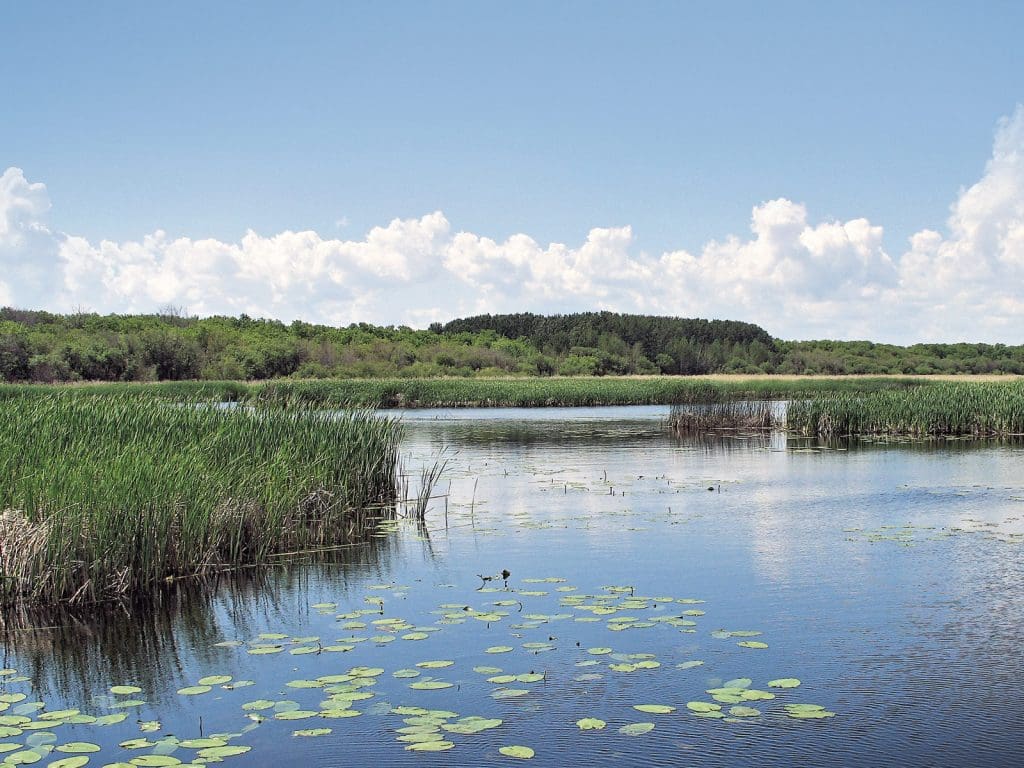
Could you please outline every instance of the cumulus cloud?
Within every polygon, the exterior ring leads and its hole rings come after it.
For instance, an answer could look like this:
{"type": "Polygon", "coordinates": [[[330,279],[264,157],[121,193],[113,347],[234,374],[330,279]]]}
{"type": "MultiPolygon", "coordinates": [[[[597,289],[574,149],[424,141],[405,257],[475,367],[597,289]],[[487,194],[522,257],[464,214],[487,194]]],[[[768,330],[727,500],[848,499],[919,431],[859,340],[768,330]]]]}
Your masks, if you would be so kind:
{"type": "Polygon", "coordinates": [[[357,240],[326,238],[312,231],[262,235],[251,230],[236,242],[172,237],[160,230],[135,241],[99,241],[53,232],[46,223],[50,205],[44,184],[29,182],[21,170],[10,167],[0,178],[0,303],[65,310],[82,304],[98,311],[149,312],[170,302],[197,314],[242,314],[343,324],[358,322],[425,324],[471,313],[513,311],[561,312],[601,309],[749,320],[784,338],[868,338],[881,341],[980,340],[1019,343],[1024,314],[1024,106],[998,124],[991,158],[981,179],[957,195],[944,232],[921,230],[898,255],[886,251],[883,227],[862,218],[813,222],[806,206],[781,197],[752,207],[748,233],[709,242],[698,251],[680,249],[652,255],[636,249],[631,227],[594,227],[581,244],[541,243],[524,233],[502,241],[455,229],[441,211],[376,227],[357,240]]]}
{"type": "Polygon", "coordinates": [[[22,170],[11,166],[0,175],[0,303],[5,304],[22,301],[24,296],[36,301],[45,301],[60,281],[60,273],[57,255],[59,241],[48,229],[45,222],[50,208],[50,203],[44,184],[28,182],[22,170]]]}

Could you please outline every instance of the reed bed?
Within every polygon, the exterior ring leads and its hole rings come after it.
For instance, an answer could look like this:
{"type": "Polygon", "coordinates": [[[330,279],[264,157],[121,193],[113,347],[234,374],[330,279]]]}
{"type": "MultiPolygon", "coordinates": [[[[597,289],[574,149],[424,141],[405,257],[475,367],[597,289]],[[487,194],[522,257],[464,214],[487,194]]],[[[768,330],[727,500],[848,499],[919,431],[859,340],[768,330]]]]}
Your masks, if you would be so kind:
{"type": "Polygon", "coordinates": [[[364,410],[325,413],[295,402],[229,408],[203,401],[171,401],[137,391],[98,395],[79,388],[31,397],[0,397],[0,476],[5,479],[0,489],[0,602],[28,604],[80,603],[138,596],[167,581],[260,563],[273,553],[327,546],[353,539],[378,517],[394,509],[400,424],[364,410]]]}
{"type": "Polygon", "coordinates": [[[660,405],[728,402],[738,400],[775,400],[805,397],[828,392],[869,392],[933,386],[937,380],[924,377],[703,377],[653,376],[643,377],[444,378],[295,380],[202,382],[116,383],[69,385],[0,385],[0,399],[40,396],[56,391],[77,393],[114,394],[130,393],[174,400],[197,398],[264,404],[298,403],[329,408],[353,406],[377,408],[598,406],[603,405],[660,405]]]}
{"type": "Polygon", "coordinates": [[[963,383],[941,382],[923,388],[865,393],[832,393],[793,401],[788,405],[787,424],[789,429],[803,434],[830,437],[853,435],[895,435],[925,437],[956,436],[1003,436],[1024,434],[1024,382],[1018,380],[1006,383],[963,383]]]}
{"type": "Polygon", "coordinates": [[[772,401],[734,401],[698,406],[673,405],[669,418],[669,425],[672,431],[679,435],[721,430],[750,431],[764,431],[782,428],[785,423],[772,401]]]}

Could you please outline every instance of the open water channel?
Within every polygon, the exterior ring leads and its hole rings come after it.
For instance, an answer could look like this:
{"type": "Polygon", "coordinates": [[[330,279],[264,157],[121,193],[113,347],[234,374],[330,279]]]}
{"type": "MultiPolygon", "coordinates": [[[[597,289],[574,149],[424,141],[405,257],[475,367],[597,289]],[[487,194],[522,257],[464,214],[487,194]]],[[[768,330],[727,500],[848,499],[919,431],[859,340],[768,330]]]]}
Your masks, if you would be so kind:
{"type": "Polygon", "coordinates": [[[408,520],[387,525],[368,544],[341,551],[326,562],[293,562],[169,599],[161,610],[118,610],[5,632],[0,679],[0,761],[57,766],[167,765],[223,761],[234,766],[499,766],[503,765],[714,766],[1003,766],[1020,764],[1024,739],[1024,561],[1024,446],[986,442],[816,444],[779,435],[674,439],[665,430],[666,408],[405,411],[407,467],[414,472],[443,453],[449,461],[423,525],[408,520]]]}

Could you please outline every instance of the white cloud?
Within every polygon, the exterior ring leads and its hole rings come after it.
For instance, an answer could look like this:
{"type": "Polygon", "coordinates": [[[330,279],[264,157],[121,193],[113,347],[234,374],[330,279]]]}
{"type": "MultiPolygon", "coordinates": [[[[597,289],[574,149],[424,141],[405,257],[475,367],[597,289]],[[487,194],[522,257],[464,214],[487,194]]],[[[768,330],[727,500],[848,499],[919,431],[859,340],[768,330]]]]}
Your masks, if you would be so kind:
{"type": "Polygon", "coordinates": [[[784,338],[869,338],[882,341],[979,340],[1019,343],[1024,310],[1024,106],[997,127],[992,156],[980,181],[957,195],[944,233],[923,230],[914,235],[903,255],[893,256],[885,249],[883,228],[865,219],[811,222],[806,206],[781,197],[752,207],[749,235],[710,241],[698,253],[680,249],[652,255],[636,250],[630,226],[593,228],[581,244],[541,243],[522,233],[501,241],[454,229],[441,211],[371,229],[361,240],[325,238],[313,231],[261,235],[250,230],[237,242],[170,237],[160,230],[135,242],[97,242],[52,232],[45,224],[50,205],[44,184],[28,182],[20,169],[10,168],[0,178],[0,302],[65,310],[82,304],[98,311],[150,312],[171,302],[197,314],[237,313],[342,324],[358,321],[416,324],[479,312],[523,311],[552,312],[604,309],[749,320],[784,338]]]}

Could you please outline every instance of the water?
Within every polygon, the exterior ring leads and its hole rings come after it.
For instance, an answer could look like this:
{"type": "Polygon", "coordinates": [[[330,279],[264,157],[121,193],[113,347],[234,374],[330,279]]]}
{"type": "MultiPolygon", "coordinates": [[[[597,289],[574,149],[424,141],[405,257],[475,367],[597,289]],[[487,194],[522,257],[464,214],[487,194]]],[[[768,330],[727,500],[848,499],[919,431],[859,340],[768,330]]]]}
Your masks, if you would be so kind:
{"type": "MultiPolygon", "coordinates": [[[[109,726],[67,723],[0,737],[2,743],[54,746],[81,740],[100,745],[89,766],[166,752],[186,763],[198,752],[172,741],[220,733],[251,751],[226,759],[233,765],[502,765],[514,760],[497,752],[502,745],[533,747],[532,765],[1015,765],[1024,718],[1020,650],[1023,619],[1021,543],[1024,538],[1024,451],[1019,444],[959,442],[821,446],[776,436],[675,440],[664,434],[664,408],[573,409],[405,412],[407,465],[413,472],[443,451],[450,462],[423,527],[410,522],[320,564],[295,562],[206,589],[181,592],[160,611],[122,612],[6,634],[3,690],[28,694],[0,715],[40,719],[25,703],[46,702],[46,711],[74,707],[92,716],[125,711],[128,719],[109,726]],[[325,690],[287,686],[292,681],[342,674],[357,666],[383,669],[347,718],[269,719],[256,725],[241,706],[260,698],[319,713],[325,690]],[[397,729],[409,726],[393,709],[405,706],[501,719],[501,726],[475,734],[446,734],[455,748],[435,754],[406,751],[397,729]],[[686,702],[715,702],[705,691],[739,677],[777,698],[743,703],[763,714],[733,722],[695,717],[686,702]],[[254,685],[187,696],[176,693],[207,675],[229,675],[254,685]],[[279,653],[256,655],[217,643],[256,640],[261,633],[286,635],[279,653]],[[819,704],[836,715],[819,721],[788,718],[786,703],[819,704]],[[494,684],[480,666],[544,679],[494,684]],[[620,726],[653,721],[655,729],[639,737],[621,734],[620,726]],[[632,708],[639,703],[674,706],[670,714],[645,714],[632,708]],[[615,672],[608,665],[655,661],[657,668],[615,672]],[[453,686],[415,691],[408,685],[430,677],[453,686]],[[605,720],[604,730],[581,731],[576,722],[584,717],[605,720]],[[143,688],[136,696],[106,696],[119,683],[143,688]],[[796,689],[768,688],[768,680],[800,678],[796,689]],[[117,745],[140,737],[156,745],[130,750],[117,745]],[[324,727],[333,732],[309,739],[293,731],[324,727]],[[502,687],[529,691],[520,697],[493,698],[502,687]],[[110,706],[130,697],[146,703],[121,710],[110,706]],[[430,660],[454,662],[435,669],[415,666],[430,660]],[[596,614],[587,608],[623,605],[624,609],[596,614]],[[400,669],[416,670],[419,678],[394,677],[400,669]],[[484,653],[492,646],[512,647],[511,653],[484,653]],[[508,613],[479,620],[473,611],[508,613]],[[746,641],[767,643],[765,649],[740,647],[746,641]],[[716,630],[760,632],[733,637],[716,630]],[[498,574],[511,571],[507,590],[498,574]]],[[[69,755],[54,751],[42,763],[69,755]]]]}

